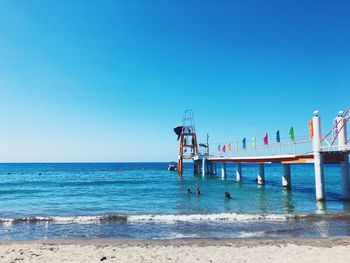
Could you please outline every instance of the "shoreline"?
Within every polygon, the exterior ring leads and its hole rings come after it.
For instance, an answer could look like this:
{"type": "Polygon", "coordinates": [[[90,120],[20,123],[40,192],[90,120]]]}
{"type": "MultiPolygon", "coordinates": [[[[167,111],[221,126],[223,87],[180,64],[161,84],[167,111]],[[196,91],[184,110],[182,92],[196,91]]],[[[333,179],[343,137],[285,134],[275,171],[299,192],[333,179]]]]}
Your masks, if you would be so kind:
{"type": "Polygon", "coordinates": [[[102,262],[207,262],[302,262],[345,262],[350,256],[350,237],[343,238],[307,238],[244,240],[236,239],[220,239],[216,240],[200,239],[158,240],[100,239],[78,240],[45,240],[23,241],[0,241],[0,262],[102,262]]]}
{"type": "Polygon", "coordinates": [[[242,247],[246,246],[248,247],[253,245],[256,246],[274,245],[278,246],[286,244],[291,244],[301,246],[306,246],[329,247],[342,245],[346,246],[350,246],[350,237],[323,237],[317,238],[311,237],[291,238],[285,237],[287,238],[240,238],[218,239],[193,239],[189,238],[181,239],[154,239],[150,240],[144,239],[102,238],[90,239],[69,239],[25,240],[17,240],[11,241],[1,240],[0,245],[24,244],[61,245],[86,245],[109,246],[142,246],[146,245],[151,246],[227,246],[233,246],[242,247]]]}

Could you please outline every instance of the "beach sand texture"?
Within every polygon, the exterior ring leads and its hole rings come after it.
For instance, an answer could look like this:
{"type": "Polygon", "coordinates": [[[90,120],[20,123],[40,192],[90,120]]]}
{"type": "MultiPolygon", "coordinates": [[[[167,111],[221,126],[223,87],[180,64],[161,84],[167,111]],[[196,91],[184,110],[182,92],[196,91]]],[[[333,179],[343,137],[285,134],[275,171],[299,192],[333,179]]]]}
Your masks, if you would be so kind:
{"type": "Polygon", "coordinates": [[[217,241],[209,240],[184,240],[162,241],[136,241],[114,240],[70,241],[39,241],[20,243],[10,243],[2,242],[0,245],[0,262],[246,262],[347,262],[350,257],[350,239],[301,239],[299,240],[263,240],[253,241],[221,240],[217,241]]]}

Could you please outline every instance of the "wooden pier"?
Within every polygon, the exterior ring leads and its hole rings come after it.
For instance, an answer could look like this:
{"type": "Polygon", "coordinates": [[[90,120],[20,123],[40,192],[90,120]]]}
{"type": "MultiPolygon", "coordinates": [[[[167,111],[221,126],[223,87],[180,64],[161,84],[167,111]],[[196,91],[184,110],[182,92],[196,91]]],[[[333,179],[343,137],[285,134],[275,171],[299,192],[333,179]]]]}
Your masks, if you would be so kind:
{"type": "MultiPolygon", "coordinates": [[[[338,163],[341,167],[342,189],[342,196],[344,200],[350,200],[349,154],[350,150],[349,140],[347,138],[347,123],[350,118],[349,110],[345,112],[339,112],[332,130],[323,137],[321,131],[321,119],[318,111],[315,111],[310,126],[310,135],[312,143],[312,151],[307,153],[293,154],[278,154],[256,155],[244,156],[244,154],[240,156],[217,156],[209,154],[209,144],[204,145],[208,150],[204,153],[198,153],[198,148],[190,154],[194,164],[194,174],[205,176],[210,175],[217,175],[217,165],[221,165],[221,177],[227,178],[227,163],[236,164],[236,181],[242,181],[243,175],[242,164],[257,164],[257,184],[261,185],[265,185],[265,164],[280,163],[283,167],[283,172],[281,176],[283,188],[290,190],[292,185],[291,165],[309,163],[314,164],[316,197],[316,201],[325,201],[324,164],[331,163],[338,163]]],[[[179,175],[182,176],[182,162],[184,153],[180,143],[179,165],[181,164],[179,175]]]]}

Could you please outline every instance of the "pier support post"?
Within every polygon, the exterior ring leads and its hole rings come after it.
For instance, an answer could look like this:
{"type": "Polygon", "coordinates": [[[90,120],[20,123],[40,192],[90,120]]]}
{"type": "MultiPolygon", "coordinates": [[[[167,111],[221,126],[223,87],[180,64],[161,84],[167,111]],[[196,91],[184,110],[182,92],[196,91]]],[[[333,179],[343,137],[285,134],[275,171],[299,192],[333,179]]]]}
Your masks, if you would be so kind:
{"type": "Polygon", "coordinates": [[[226,168],[227,166],[225,162],[222,163],[222,167],[221,172],[223,180],[225,177],[226,179],[227,174],[226,173],[226,168]]]}
{"type": "Polygon", "coordinates": [[[264,165],[263,163],[259,163],[258,166],[258,170],[257,181],[258,185],[265,185],[265,174],[264,165]]]}
{"type": "Polygon", "coordinates": [[[212,162],[210,162],[209,170],[209,174],[212,175],[214,174],[214,163],[212,162]]]}
{"type": "Polygon", "coordinates": [[[287,189],[288,190],[292,189],[291,188],[291,165],[289,164],[283,164],[283,169],[282,184],[283,188],[287,189]]]}
{"type": "Polygon", "coordinates": [[[197,175],[198,173],[198,161],[194,161],[193,163],[194,169],[194,175],[197,175]]]}
{"type": "Polygon", "coordinates": [[[315,177],[315,181],[316,197],[316,201],[325,201],[325,194],[324,175],[324,166],[323,157],[320,152],[314,152],[314,159],[315,177]]]}
{"type": "Polygon", "coordinates": [[[217,175],[217,164],[215,161],[214,163],[213,166],[214,164],[214,169],[213,174],[216,175],[217,175]]]}
{"type": "Polygon", "coordinates": [[[325,201],[325,195],[324,174],[324,168],[323,157],[321,153],[321,141],[322,137],[321,130],[321,122],[319,114],[319,112],[315,110],[314,115],[312,120],[313,128],[313,136],[312,141],[314,158],[315,180],[316,197],[316,201],[325,201]]]}
{"type": "Polygon", "coordinates": [[[177,167],[178,175],[178,176],[182,176],[183,170],[183,157],[180,155],[179,154],[177,167]]]}
{"type": "MultiPolygon", "coordinates": [[[[347,153],[344,153],[344,159],[341,163],[342,188],[342,193],[344,201],[345,200],[350,200],[350,191],[349,164],[349,157],[347,153]]],[[[344,151],[346,150],[347,142],[347,131],[346,122],[342,115],[345,114],[341,111],[339,112],[338,113],[338,117],[336,118],[337,122],[338,136],[338,150],[340,151],[344,151]]]]}
{"type": "Polygon", "coordinates": [[[350,200],[350,192],[349,173],[349,158],[348,154],[344,154],[344,161],[341,162],[341,166],[342,182],[342,187],[343,199],[346,200],[350,200]]]}
{"type": "Polygon", "coordinates": [[[236,180],[237,182],[241,182],[242,180],[242,165],[241,163],[237,163],[236,176],[236,180]]]}
{"type": "Polygon", "coordinates": [[[206,164],[206,158],[203,158],[202,161],[202,176],[205,177],[206,173],[206,167],[207,169],[206,164]]]}

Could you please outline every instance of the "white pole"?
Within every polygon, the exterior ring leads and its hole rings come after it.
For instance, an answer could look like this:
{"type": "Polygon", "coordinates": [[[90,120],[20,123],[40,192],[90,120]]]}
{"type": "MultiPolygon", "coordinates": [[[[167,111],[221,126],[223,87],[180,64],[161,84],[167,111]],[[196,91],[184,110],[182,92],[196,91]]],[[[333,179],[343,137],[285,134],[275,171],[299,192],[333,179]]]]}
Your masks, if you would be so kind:
{"type": "Polygon", "coordinates": [[[242,181],[242,165],[241,163],[237,163],[236,177],[236,181],[238,182],[242,181]]]}
{"type": "Polygon", "coordinates": [[[222,164],[221,174],[222,172],[222,177],[223,179],[226,178],[226,164],[224,161],[222,164]]]}
{"type": "Polygon", "coordinates": [[[344,113],[341,110],[338,114],[338,117],[336,118],[337,122],[338,136],[338,150],[341,151],[342,151],[346,150],[347,140],[347,133],[346,122],[344,118],[342,118],[342,117],[344,113]],[[342,126],[342,130],[341,128],[342,126]]]}
{"type": "MultiPolygon", "coordinates": [[[[346,151],[343,155],[344,159],[341,163],[342,186],[342,191],[344,201],[345,200],[350,200],[350,194],[349,163],[349,157],[346,151]]],[[[337,120],[338,138],[338,150],[340,151],[344,151],[346,150],[347,140],[347,131],[346,122],[344,118],[341,117],[343,117],[343,113],[341,110],[338,114],[337,120]]]]}
{"type": "Polygon", "coordinates": [[[322,137],[321,130],[321,122],[320,118],[319,113],[318,111],[314,111],[314,115],[312,120],[313,124],[313,135],[312,142],[314,158],[315,180],[316,197],[316,201],[324,201],[325,199],[325,195],[324,174],[324,170],[323,157],[321,153],[321,141],[322,137]]]}
{"type": "Polygon", "coordinates": [[[265,183],[265,176],[264,165],[263,163],[259,163],[258,166],[258,170],[257,181],[259,185],[264,185],[265,183]]]}
{"type": "Polygon", "coordinates": [[[282,184],[283,188],[290,190],[291,188],[291,165],[289,164],[283,164],[283,169],[282,184]]]}

